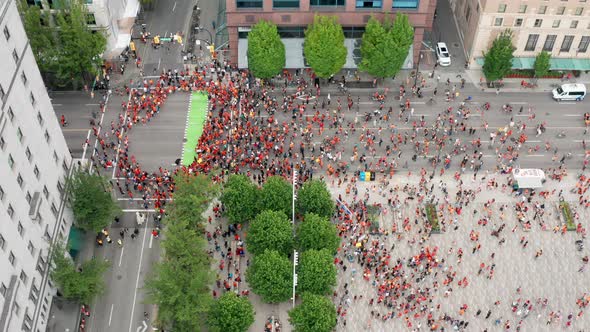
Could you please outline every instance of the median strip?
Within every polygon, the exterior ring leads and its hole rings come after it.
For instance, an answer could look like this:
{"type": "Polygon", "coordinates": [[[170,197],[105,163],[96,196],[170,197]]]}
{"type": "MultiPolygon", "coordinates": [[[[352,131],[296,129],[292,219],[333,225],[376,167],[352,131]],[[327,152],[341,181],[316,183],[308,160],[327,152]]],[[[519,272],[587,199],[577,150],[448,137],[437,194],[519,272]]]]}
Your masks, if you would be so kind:
{"type": "Polygon", "coordinates": [[[189,110],[187,120],[182,157],[182,165],[187,166],[191,164],[195,159],[197,155],[196,150],[195,152],[199,139],[203,132],[204,124],[206,120],[208,99],[206,93],[196,92],[192,92],[189,104],[189,110]]]}

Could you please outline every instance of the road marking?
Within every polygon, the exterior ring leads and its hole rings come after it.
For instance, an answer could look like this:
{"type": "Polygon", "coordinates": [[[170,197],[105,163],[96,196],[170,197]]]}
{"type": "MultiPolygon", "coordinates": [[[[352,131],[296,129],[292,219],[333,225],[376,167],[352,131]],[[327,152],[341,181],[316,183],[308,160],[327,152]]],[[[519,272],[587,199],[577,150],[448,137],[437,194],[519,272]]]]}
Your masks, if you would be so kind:
{"type": "MultiPolygon", "coordinates": [[[[99,141],[98,138],[100,134],[105,113],[106,113],[108,102],[111,94],[107,92],[107,97],[106,97],[103,109],[101,110],[102,112],[101,118],[99,122],[94,146],[91,157],[93,157],[98,150],[97,149],[97,145],[99,141]]],[[[89,169],[89,173],[92,174],[93,170],[93,161],[91,161],[89,169]]],[[[116,167],[113,168],[116,169],[116,167]]]]}
{"type": "Polygon", "coordinates": [[[524,105],[529,103],[527,102],[510,102],[507,104],[513,104],[524,105]]]}
{"type": "Polygon", "coordinates": [[[111,305],[111,306],[109,318],[109,322],[108,325],[110,326],[111,324],[113,312],[114,304],[111,305]]]}
{"type": "Polygon", "coordinates": [[[51,104],[54,106],[63,106],[63,104],[51,104]]]}
{"type": "Polygon", "coordinates": [[[89,144],[88,144],[91,132],[91,129],[88,129],[88,132],[84,146],[82,158],[80,159],[85,160],[86,151],[89,144]]]}
{"type": "Polygon", "coordinates": [[[583,115],[579,114],[564,114],[564,116],[569,117],[576,117],[580,116],[580,117],[583,115]]]}
{"type": "MultiPolygon", "coordinates": [[[[112,174],[111,178],[115,179],[115,175],[117,168],[118,170],[118,161],[120,153],[119,154],[121,144],[120,140],[117,146],[117,147],[114,165],[112,174]]],[[[127,108],[124,112],[124,118],[123,127],[121,131],[121,137],[123,137],[125,130],[127,122],[128,115],[128,111],[127,108]]],[[[128,100],[126,105],[129,105],[132,94],[133,93],[129,93],[129,95],[128,100]]],[[[102,120],[101,118],[101,122],[102,124],[102,120]]]]}
{"type": "Polygon", "coordinates": [[[139,263],[138,268],[136,280],[134,294],[133,299],[132,310],[130,316],[130,320],[129,327],[128,331],[131,332],[132,330],[133,323],[134,319],[134,313],[137,297],[138,288],[141,269],[142,264],[142,260],[145,246],[145,241],[147,233],[148,233],[146,228],[144,231],[144,237],[142,242],[142,246],[139,259],[139,263]]]}
{"type": "Polygon", "coordinates": [[[157,69],[159,70],[161,63],[161,57],[158,61],[158,64],[157,69]]]}
{"type": "Polygon", "coordinates": [[[85,104],[85,106],[98,106],[101,104],[94,103],[92,104],[85,104]]]}
{"type": "Polygon", "coordinates": [[[517,114],[514,116],[519,117],[527,117],[530,115],[526,114],[517,114]]]}
{"type": "Polygon", "coordinates": [[[359,104],[375,104],[375,102],[359,102],[359,104]]]}
{"type": "Polygon", "coordinates": [[[177,4],[177,2],[174,2],[174,5],[172,9],[172,12],[174,12],[177,4]]]}
{"type": "Polygon", "coordinates": [[[543,141],[537,140],[529,140],[531,141],[527,141],[525,142],[532,143],[539,143],[543,141]]]}
{"type": "Polygon", "coordinates": [[[81,129],[65,129],[65,128],[61,130],[64,132],[84,132],[88,130],[88,129],[83,128],[85,129],[79,128],[81,129]]]}
{"type": "Polygon", "coordinates": [[[426,102],[420,101],[416,101],[409,103],[412,104],[417,104],[421,105],[426,104],[426,102]]]}
{"type": "Polygon", "coordinates": [[[563,105],[576,105],[576,103],[574,102],[558,102],[558,104],[563,105]]]}
{"type": "MultiPolygon", "coordinates": [[[[152,247],[152,245],[154,236],[150,234],[150,237],[149,246],[148,246],[150,250],[152,247]]],[[[147,229],[146,227],[146,231],[147,233],[147,229]]]]}
{"type": "Polygon", "coordinates": [[[532,154],[527,156],[531,157],[543,157],[546,155],[542,154],[532,154]]]}
{"type": "Polygon", "coordinates": [[[118,266],[120,267],[122,263],[122,261],[124,250],[125,247],[123,246],[121,250],[119,263],[118,266]]]}

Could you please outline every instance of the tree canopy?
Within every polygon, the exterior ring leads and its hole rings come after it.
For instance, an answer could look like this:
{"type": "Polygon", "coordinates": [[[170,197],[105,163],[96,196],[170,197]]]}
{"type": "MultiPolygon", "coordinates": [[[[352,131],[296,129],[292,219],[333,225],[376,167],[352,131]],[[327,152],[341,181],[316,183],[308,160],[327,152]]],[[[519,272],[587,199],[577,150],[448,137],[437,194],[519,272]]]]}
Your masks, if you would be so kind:
{"type": "Polygon", "coordinates": [[[542,51],[536,56],[535,61],[533,66],[536,78],[541,78],[548,74],[550,70],[550,62],[551,56],[548,52],[544,51],[542,51]]]}
{"type": "Polygon", "coordinates": [[[53,265],[50,274],[51,278],[55,283],[65,299],[85,303],[91,303],[94,297],[103,293],[106,287],[103,277],[104,272],[108,269],[109,264],[105,261],[94,258],[84,262],[77,268],[61,243],[58,243],[54,249],[51,258],[53,265]]]}
{"type": "Polygon", "coordinates": [[[105,178],[95,173],[91,175],[86,169],[76,169],[68,180],[66,187],[68,191],[68,202],[73,211],[75,219],[75,224],[80,228],[87,231],[98,232],[110,225],[114,218],[121,213],[120,207],[113,199],[110,192],[106,191],[108,184],[105,178]]]}
{"type": "Polygon", "coordinates": [[[361,51],[362,59],[359,68],[374,76],[383,78],[396,75],[402,67],[414,39],[414,30],[409,21],[407,15],[398,12],[395,21],[392,23],[387,15],[383,24],[373,17],[370,18],[367,24],[362,38],[361,51]]]}
{"type": "Polygon", "coordinates": [[[297,236],[296,240],[298,248],[302,251],[314,249],[316,250],[327,249],[330,253],[335,254],[340,244],[341,240],[338,235],[338,231],[335,225],[330,222],[329,219],[321,217],[315,214],[310,213],[305,215],[304,220],[297,226],[297,236]]]}
{"type": "Polygon", "coordinates": [[[304,183],[299,191],[298,191],[296,204],[298,213],[303,215],[307,213],[314,213],[320,216],[329,218],[333,215],[335,208],[335,204],[327,187],[325,182],[318,180],[311,180],[304,183]]]}
{"type": "Polygon", "coordinates": [[[258,212],[258,201],[259,191],[256,185],[245,175],[231,174],[224,186],[222,194],[220,198],[225,207],[225,213],[231,223],[243,223],[252,220],[258,212]]]}
{"type": "Polygon", "coordinates": [[[207,209],[212,200],[218,196],[220,190],[219,186],[212,181],[207,175],[201,174],[187,174],[183,172],[179,172],[174,178],[175,187],[174,196],[174,202],[169,206],[167,211],[168,215],[168,223],[178,221],[183,221],[188,223],[190,228],[201,227],[205,220],[203,214],[207,209]]]}
{"type": "Polygon", "coordinates": [[[347,49],[344,44],[345,36],[336,16],[327,16],[315,15],[313,23],[309,25],[305,31],[304,52],[307,62],[314,71],[318,77],[327,78],[337,73],[346,63],[347,49]]]}
{"type": "Polygon", "coordinates": [[[42,11],[39,6],[29,6],[26,0],[21,0],[19,3],[19,11],[21,15],[24,27],[30,42],[30,46],[40,70],[40,71],[45,72],[52,70],[56,63],[56,47],[52,32],[48,25],[49,19],[47,11],[42,11]]]}
{"type": "Polygon", "coordinates": [[[292,296],[293,267],[290,260],[276,251],[266,250],[265,252],[254,256],[250,265],[246,273],[246,279],[253,292],[259,295],[264,302],[271,303],[275,303],[284,301],[288,299],[292,296]]]}
{"type": "Polygon", "coordinates": [[[285,66],[285,46],[281,40],[276,25],[268,21],[262,20],[255,24],[248,34],[248,67],[254,76],[260,78],[270,78],[280,73],[285,66]]]}
{"type": "Polygon", "coordinates": [[[203,237],[184,220],[176,220],[168,225],[165,229],[162,243],[165,259],[155,264],[153,272],[145,282],[145,287],[148,297],[148,302],[158,305],[158,321],[163,326],[169,327],[173,326],[176,331],[199,331],[204,322],[213,300],[208,287],[214,280],[210,265],[210,259],[206,252],[206,242],[203,237]]]}
{"type": "Polygon", "coordinates": [[[513,46],[512,39],[513,34],[512,31],[507,29],[500,34],[493,42],[492,46],[485,55],[483,69],[482,67],[485,76],[488,81],[496,81],[501,79],[509,73],[512,67],[513,52],[516,48],[513,46]]]}
{"type": "Polygon", "coordinates": [[[337,320],[336,310],[333,304],[329,298],[309,293],[304,293],[302,297],[302,303],[297,306],[293,309],[289,311],[289,320],[291,324],[296,332],[332,332],[336,326],[337,320]]]}
{"type": "Polygon", "coordinates": [[[310,292],[319,295],[326,295],[331,293],[337,281],[336,278],[337,272],[333,262],[333,254],[324,248],[323,250],[308,250],[302,253],[299,266],[298,267],[298,285],[297,287],[298,293],[310,292]]]}
{"type": "Polygon", "coordinates": [[[250,326],[254,321],[254,309],[247,297],[239,297],[233,292],[226,292],[217,300],[213,304],[209,314],[208,326],[210,332],[242,332],[247,331],[250,326]]]}
{"type": "Polygon", "coordinates": [[[259,211],[270,210],[284,212],[287,216],[291,215],[292,205],[292,186],[283,178],[279,176],[269,176],[266,180],[260,192],[259,201],[259,211]]]}
{"type": "Polygon", "coordinates": [[[287,216],[281,211],[272,211],[268,210],[260,213],[256,217],[251,223],[249,227],[246,239],[247,249],[255,255],[263,253],[266,249],[275,250],[283,255],[287,255],[291,252],[293,245],[293,239],[292,235],[293,231],[291,223],[287,216]]]}

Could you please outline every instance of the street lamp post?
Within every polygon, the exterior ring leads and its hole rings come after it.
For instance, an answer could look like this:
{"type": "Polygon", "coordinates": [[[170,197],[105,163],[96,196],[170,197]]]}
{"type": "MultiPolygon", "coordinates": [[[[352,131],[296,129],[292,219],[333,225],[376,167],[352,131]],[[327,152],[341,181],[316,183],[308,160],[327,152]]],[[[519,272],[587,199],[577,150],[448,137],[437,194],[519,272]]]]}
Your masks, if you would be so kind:
{"type": "Polygon", "coordinates": [[[417,67],[415,75],[414,84],[414,88],[417,84],[417,82],[418,76],[420,63],[423,56],[423,55],[420,49],[419,52],[419,56],[417,64],[417,67]]]}
{"type": "Polygon", "coordinates": [[[198,31],[196,32],[204,31],[208,33],[209,37],[209,43],[210,45],[214,45],[215,41],[214,42],[212,34],[208,29],[199,26],[194,28],[198,31]]]}

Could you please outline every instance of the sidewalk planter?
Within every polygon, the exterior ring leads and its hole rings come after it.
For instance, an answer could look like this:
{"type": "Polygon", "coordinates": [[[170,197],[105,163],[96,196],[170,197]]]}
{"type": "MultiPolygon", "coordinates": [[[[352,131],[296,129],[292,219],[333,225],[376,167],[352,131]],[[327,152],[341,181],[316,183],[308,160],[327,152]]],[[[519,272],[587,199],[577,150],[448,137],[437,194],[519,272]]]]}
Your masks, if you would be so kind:
{"type": "MultiPolygon", "coordinates": [[[[525,79],[534,78],[534,71],[532,70],[512,70],[510,73],[505,76],[505,78],[518,78],[525,79]]],[[[563,76],[565,72],[561,71],[551,71],[546,75],[539,78],[542,79],[561,79],[563,76]]]]}
{"type": "Polygon", "coordinates": [[[573,214],[569,205],[569,203],[563,201],[559,203],[559,207],[560,211],[562,214],[567,227],[568,232],[569,231],[575,231],[576,229],[576,225],[573,219],[573,214]]]}
{"type": "Polygon", "coordinates": [[[431,226],[431,233],[436,233],[436,234],[440,233],[440,226],[436,209],[436,205],[429,203],[425,205],[426,214],[428,221],[431,226]]]}
{"type": "Polygon", "coordinates": [[[380,206],[371,205],[366,207],[367,211],[367,222],[369,222],[369,233],[372,234],[379,234],[379,230],[380,206]]]}

